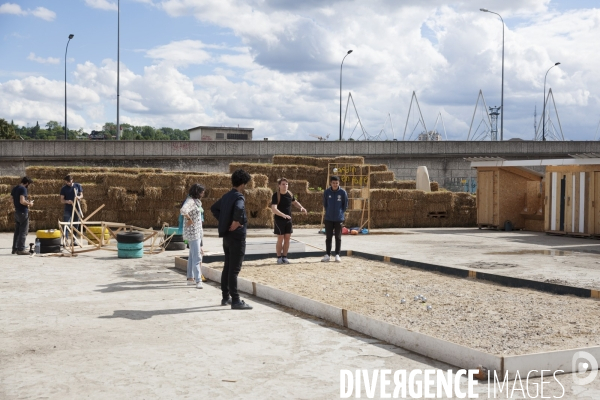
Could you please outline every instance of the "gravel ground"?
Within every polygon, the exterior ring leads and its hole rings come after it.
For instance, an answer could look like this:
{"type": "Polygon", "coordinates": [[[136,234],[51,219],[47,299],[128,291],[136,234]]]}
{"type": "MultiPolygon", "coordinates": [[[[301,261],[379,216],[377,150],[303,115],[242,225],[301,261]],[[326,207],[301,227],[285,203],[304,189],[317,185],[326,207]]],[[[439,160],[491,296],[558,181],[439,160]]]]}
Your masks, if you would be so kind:
{"type": "MultiPolygon", "coordinates": [[[[511,288],[470,279],[465,279],[353,257],[344,257],[341,263],[321,263],[318,258],[293,259],[289,265],[277,265],[275,260],[266,260],[245,262],[240,277],[265,284],[342,308],[350,310],[415,331],[497,355],[515,355],[600,345],[600,331],[597,322],[600,318],[600,302],[596,300],[551,294],[528,289],[511,288]],[[427,302],[413,301],[416,295],[425,295],[427,302]],[[426,310],[427,304],[432,306],[431,312],[426,310]]],[[[222,263],[206,264],[217,269],[222,268],[222,263]]]]}

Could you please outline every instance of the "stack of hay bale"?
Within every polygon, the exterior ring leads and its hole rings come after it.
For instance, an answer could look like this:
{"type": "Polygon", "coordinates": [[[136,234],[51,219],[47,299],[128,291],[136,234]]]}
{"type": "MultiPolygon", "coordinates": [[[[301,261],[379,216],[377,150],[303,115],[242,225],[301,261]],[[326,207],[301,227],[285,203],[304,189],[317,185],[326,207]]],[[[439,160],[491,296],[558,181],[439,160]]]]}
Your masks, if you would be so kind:
{"type": "MultiPolygon", "coordinates": [[[[216,227],[217,223],[209,211],[210,206],[224,193],[231,189],[231,176],[227,174],[219,174],[180,172],[165,172],[161,169],[145,168],[64,167],[28,167],[25,174],[36,181],[29,189],[29,195],[36,201],[30,212],[30,230],[58,228],[58,220],[62,221],[64,205],[60,203],[60,190],[64,183],[63,179],[66,174],[73,175],[74,181],[82,185],[84,194],[82,205],[83,215],[88,215],[103,204],[106,206],[90,219],[95,221],[120,222],[144,228],[160,228],[164,222],[175,227],[178,223],[179,209],[192,183],[201,183],[207,190],[203,203],[205,214],[205,227],[216,227]]],[[[268,180],[265,175],[253,175],[246,194],[249,222],[250,227],[268,228],[272,226],[270,208],[271,190],[267,188],[268,180]]],[[[9,231],[14,229],[13,207],[10,192],[20,181],[21,177],[0,177],[0,230],[9,231]]]]}
{"type": "MultiPolygon", "coordinates": [[[[386,165],[365,165],[363,157],[335,157],[273,156],[273,164],[230,163],[230,172],[241,167],[251,174],[260,173],[268,176],[270,189],[277,190],[277,180],[282,177],[287,177],[289,184],[289,189],[308,212],[307,216],[295,211],[293,217],[295,224],[300,225],[308,224],[312,225],[321,223],[322,213],[323,191],[328,185],[327,180],[329,164],[353,164],[357,166],[356,175],[368,175],[370,183],[371,221],[371,228],[404,227],[435,227],[458,226],[476,226],[476,212],[475,197],[467,193],[454,193],[440,190],[437,182],[430,182],[431,192],[416,190],[416,181],[396,181],[393,171],[389,171],[386,165]]],[[[346,215],[346,226],[357,226],[366,215],[361,202],[350,200],[349,209],[346,215]]],[[[348,190],[350,199],[362,198],[360,189],[348,190]]],[[[342,180],[341,187],[348,186],[342,180]]]]}

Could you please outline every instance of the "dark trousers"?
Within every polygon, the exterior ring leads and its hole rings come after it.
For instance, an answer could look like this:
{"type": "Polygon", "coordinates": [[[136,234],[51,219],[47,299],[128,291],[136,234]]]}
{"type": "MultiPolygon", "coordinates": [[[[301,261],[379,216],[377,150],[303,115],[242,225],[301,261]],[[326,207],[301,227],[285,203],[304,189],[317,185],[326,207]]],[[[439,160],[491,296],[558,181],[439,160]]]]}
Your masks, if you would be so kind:
{"type": "Polygon", "coordinates": [[[245,239],[235,239],[227,236],[223,238],[223,246],[225,259],[221,279],[221,287],[223,299],[228,299],[230,295],[232,299],[232,303],[236,303],[240,301],[240,297],[237,288],[237,283],[238,275],[241,270],[246,248],[246,243],[245,239]]]}
{"type": "Polygon", "coordinates": [[[23,213],[21,212],[15,212],[15,230],[13,238],[13,244],[12,246],[13,250],[21,251],[25,250],[26,242],[26,238],[28,233],[29,227],[29,217],[28,212],[23,213]]]}
{"type": "Polygon", "coordinates": [[[341,249],[341,244],[342,226],[343,222],[337,222],[329,221],[325,220],[326,242],[326,251],[327,255],[331,255],[332,242],[332,238],[335,231],[335,254],[339,254],[341,249]]]}

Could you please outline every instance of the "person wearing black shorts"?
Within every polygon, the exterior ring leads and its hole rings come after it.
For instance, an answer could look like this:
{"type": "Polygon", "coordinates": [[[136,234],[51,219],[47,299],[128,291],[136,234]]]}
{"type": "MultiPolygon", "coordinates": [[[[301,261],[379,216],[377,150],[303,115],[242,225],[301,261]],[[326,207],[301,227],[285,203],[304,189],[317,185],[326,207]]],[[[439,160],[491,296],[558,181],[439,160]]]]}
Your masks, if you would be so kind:
{"type": "Polygon", "coordinates": [[[278,191],[273,194],[271,207],[274,215],[274,232],[277,236],[276,253],[277,251],[277,264],[290,264],[287,258],[290,242],[290,237],[293,232],[292,223],[292,204],[300,208],[301,212],[307,213],[307,210],[297,201],[292,193],[288,189],[288,182],[286,178],[282,178],[278,180],[278,191]]]}

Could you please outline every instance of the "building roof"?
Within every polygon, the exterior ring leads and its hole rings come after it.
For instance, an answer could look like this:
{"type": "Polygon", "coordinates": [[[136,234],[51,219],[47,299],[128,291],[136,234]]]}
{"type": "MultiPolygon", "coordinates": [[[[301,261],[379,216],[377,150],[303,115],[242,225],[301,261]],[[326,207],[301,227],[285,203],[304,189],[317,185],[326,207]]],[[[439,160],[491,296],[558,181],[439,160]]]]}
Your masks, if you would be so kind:
{"type": "Polygon", "coordinates": [[[213,126],[199,126],[192,128],[188,129],[188,131],[199,129],[223,129],[230,130],[249,131],[253,131],[254,128],[247,128],[233,127],[213,126]]]}

